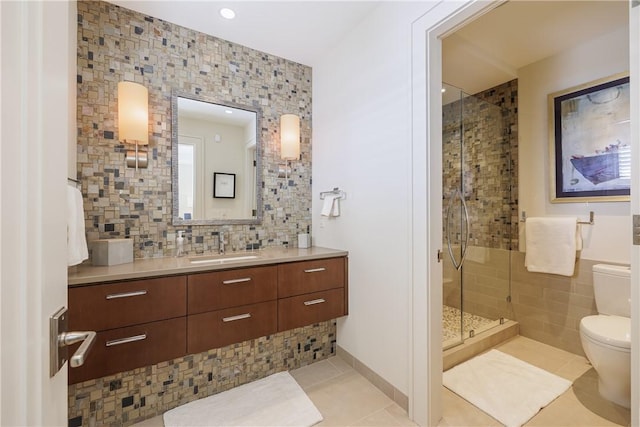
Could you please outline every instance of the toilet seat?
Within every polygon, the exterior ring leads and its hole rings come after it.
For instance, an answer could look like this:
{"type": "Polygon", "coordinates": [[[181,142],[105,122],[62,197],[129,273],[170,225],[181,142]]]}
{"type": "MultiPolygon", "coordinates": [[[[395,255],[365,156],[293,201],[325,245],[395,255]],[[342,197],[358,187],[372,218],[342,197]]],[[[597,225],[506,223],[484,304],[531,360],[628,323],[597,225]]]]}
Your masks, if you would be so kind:
{"type": "Polygon", "coordinates": [[[584,317],[580,323],[580,329],[583,334],[592,340],[618,349],[621,351],[630,351],[630,318],[610,315],[594,315],[584,317]]]}

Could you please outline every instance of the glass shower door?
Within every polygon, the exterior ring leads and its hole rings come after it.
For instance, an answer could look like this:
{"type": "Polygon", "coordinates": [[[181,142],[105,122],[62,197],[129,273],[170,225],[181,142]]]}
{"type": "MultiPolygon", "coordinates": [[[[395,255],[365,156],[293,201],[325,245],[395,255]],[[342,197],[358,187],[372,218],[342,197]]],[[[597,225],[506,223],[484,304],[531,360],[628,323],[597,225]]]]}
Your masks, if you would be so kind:
{"type": "Polygon", "coordinates": [[[510,143],[506,135],[502,109],[476,96],[472,96],[450,85],[443,85],[443,225],[444,247],[443,292],[443,345],[445,349],[463,343],[465,339],[476,335],[499,324],[509,311],[510,277],[509,251],[510,247],[511,200],[510,143]]]}
{"type": "Polygon", "coordinates": [[[464,153],[463,146],[463,99],[465,95],[461,90],[449,85],[443,85],[443,222],[444,251],[443,280],[443,348],[446,349],[463,343],[464,329],[462,312],[463,308],[462,288],[462,267],[466,254],[466,248],[468,244],[468,213],[464,199],[463,176],[464,153]]]}

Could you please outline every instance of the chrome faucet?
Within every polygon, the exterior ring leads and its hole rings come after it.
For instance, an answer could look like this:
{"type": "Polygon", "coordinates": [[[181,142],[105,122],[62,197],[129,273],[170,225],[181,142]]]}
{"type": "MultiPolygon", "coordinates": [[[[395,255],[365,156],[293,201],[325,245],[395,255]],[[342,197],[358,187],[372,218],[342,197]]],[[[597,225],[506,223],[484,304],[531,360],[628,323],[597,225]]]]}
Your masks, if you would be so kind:
{"type": "Polygon", "coordinates": [[[221,254],[221,255],[225,253],[225,243],[226,243],[224,239],[224,232],[220,231],[218,235],[219,250],[219,254],[221,254]]]}

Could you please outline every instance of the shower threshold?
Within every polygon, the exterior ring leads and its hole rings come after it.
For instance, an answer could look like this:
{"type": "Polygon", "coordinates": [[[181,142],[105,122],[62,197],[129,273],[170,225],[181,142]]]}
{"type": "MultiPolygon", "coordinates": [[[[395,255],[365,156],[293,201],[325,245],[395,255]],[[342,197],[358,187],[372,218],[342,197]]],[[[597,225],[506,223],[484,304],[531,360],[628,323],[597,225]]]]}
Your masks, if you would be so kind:
{"type": "Polygon", "coordinates": [[[444,371],[506,341],[518,335],[519,333],[519,325],[516,321],[505,319],[504,324],[497,321],[492,322],[496,325],[485,330],[481,333],[477,333],[474,337],[465,339],[464,343],[443,350],[443,371],[444,371]]]}

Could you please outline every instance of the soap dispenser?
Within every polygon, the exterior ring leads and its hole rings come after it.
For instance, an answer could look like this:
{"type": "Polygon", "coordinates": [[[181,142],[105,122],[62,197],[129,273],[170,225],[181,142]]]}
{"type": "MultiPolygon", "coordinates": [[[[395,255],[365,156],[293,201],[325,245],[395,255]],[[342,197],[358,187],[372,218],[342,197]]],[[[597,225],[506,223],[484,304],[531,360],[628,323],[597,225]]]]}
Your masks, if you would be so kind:
{"type": "Polygon", "coordinates": [[[184,231],[180,230],[179,232],[178,230],[178,236],[176,239],[176,245],[177,249],[176,253],[176,257],[180,257],[184,255],[184,239],[183,235],[184,231]]]}

